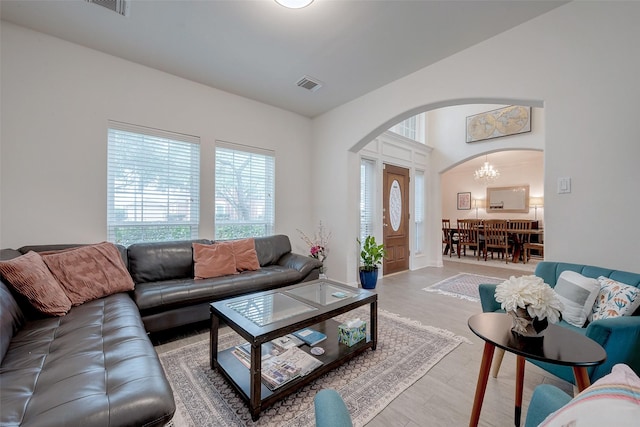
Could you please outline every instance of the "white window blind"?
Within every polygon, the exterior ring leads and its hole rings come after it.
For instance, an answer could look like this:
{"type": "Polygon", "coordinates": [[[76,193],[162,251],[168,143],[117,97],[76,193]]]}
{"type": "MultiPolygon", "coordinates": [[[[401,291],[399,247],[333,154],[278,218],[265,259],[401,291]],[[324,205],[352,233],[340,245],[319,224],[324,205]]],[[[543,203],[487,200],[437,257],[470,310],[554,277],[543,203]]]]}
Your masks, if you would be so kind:
{"type": "Polygon", "coordinates": [[[367,159],[361,159],[360,180],[360,241],[363,242],[368,235],[374,235],[375,198],[375,161],[367,159]]]}
{"type": "Polygon", "coordinates": [[[273,234],[275,217],[274,192],[275,156],[272,151],[217,141],[216,146],[215,173],[215,239],[225,239],[267,236],[273,234]]]}
{"type": "Polygon", "coordinates": [[[425,250],[424,243],[425,237],[424,233],[425,231],[424,227],[425,217],[425,179],[424,172],[417,170],[415,173],[415,212],[414,216],[415,226],[415,239],[416,253],[421,253],[425,250]]]}
{"type": "Polygon", "coordinates": [[[108,192],[107,215],[108,241],[128,245],[136,242],[165,241],[197,238],[199,222],[199,199],[200,151],[199,138],[165,131],[110,121],[108,132],[108,192]]]}

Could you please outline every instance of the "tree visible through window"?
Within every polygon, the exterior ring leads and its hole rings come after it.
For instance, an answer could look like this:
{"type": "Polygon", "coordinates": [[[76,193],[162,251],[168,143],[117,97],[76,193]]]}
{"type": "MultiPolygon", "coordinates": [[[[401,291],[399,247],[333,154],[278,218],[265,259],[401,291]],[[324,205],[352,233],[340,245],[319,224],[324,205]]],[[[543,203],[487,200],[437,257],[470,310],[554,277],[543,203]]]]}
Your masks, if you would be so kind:
{"type": "Polygon", "coordinates": [[[199,197],[200,153],[199,138],[110,121],[108,133],[108,193],[107,224],[109,241],[125,245],[146,241],[165,241],[197,238],[199,223],[199,197]]]}
{"type": "Polygon", "coordinates": [[[274,170],[275,158],[272,152],[255,148],[226,143],[218,141],[216,145],[215,178],[215,239],[226,239],[266,236],[273,234],[274,222],[274,170]]]}

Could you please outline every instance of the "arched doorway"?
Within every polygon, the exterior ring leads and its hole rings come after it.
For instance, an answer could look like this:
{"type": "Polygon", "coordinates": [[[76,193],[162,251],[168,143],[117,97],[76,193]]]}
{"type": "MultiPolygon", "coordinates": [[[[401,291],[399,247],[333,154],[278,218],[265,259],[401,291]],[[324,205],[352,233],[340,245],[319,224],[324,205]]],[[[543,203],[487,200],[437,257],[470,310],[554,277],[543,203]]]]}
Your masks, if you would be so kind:
{"type": "MultiPolygon", "coordinates": [[[[411,249],[411,270],[427,266],[442,266],[442,256],[440,245],[440,226],[445,203],[449,203],[449,197],[456,198],[458,191],[450,191],[441,187],[442,174],[473,159],[481,163],[487,153],[520,153],[529,152],[534,154],[537,172],[520,176],[519,185],[531,180],[532,195],[543,194],[544,182],[543,152],[544,148],[544,121],[543,110],[539,101],[523,101],[500,104],[494,102],[499,100],[486,100],[482,103],[478,100],[453,100],[421,107],[402,114],[384,124],[385,130],[409,116],[425,111],[429,117],[426,121],[428,157],[424,171],[425,224],[422,229],[423,236],[412,235],[411,245],[421,240],[426,242],[425,250],[417,254],[413,245],[411,249]],[[497,138],[486,141],[470,143],[465,142],[465,120],[468,115],[514,104],[534,107],[532,111],[532,127],[530,132],[522,134],[497,138]]],[[[473,199],[485,199],[485,188],[472,188],[466,190],[476,197],[473,199]]],[[[507,161],[505,167],[518,169],[518,164],[529,160],[507,161]]],[[[363,139],[350,150],[366,147],[363,139]]],[[[474,216],[481,213],[479,208],[466,213],[474,216]]],[[[540,209],[536,212],[532,211],[525,215],[544,215],[540,209]]],[[[459,216],[455,212],[450,215],[455,219],[459,216]]],[[[381,210],[377,218],[382,218],[384,214],[381,210]]],[[[509,181],[519,179],[509,176],[509,181]]],[[[413,227],[412,233],[416,233],[417,227],[413,227]]],[[[382,238],[382,232],[375,237],[382,238]]],[[[358,151],[359,157],[363,155],[358,151]]]]}

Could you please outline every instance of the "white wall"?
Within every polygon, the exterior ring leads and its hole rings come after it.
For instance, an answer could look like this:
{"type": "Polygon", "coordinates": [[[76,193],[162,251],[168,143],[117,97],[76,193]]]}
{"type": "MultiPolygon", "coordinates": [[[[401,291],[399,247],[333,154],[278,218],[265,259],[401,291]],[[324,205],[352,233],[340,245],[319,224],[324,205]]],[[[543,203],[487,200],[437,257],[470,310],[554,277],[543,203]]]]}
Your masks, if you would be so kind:
{"type": "Polygon", "coordinates": [[[0,247],[17,247],[29,244],[92,242],[106,240],[106,179],[107,123],[109,119],[198,136],[201,140],[201,237],[213,238],[214,141],[221,140],[276,150],[276,232],[290,235],[295,249],[308,250],[297,237],[296,228],[313,231],[310,209],[310,162],[311,121],[304,117],[176,77],[11,24],[2,21],[2,60],[1,194],[0,247]]]}
{"type": "MultiPolygon", "coordinates": [[[[572,2],[535,19],[337,108],[315,119],[313,125],[315,163],[331,166],[332,173],[322,182],[314,183],[315,200],[332,200],[331,204],[317,203],[313,213],[341,226],[334,228],[333,257],[345,263],[329,266],[333,276],[355,284],[358,258],[354,243],[357,233],[357,177],[358,164],[356,151],[395,122],[421,111],[447,106],[474,103],[517,104],[544,108],[546,134],[545,141],[513,140],[511,145],[502,137],[492,143],[493,151],[511,148],[545,150],[545,254],[548,259],[599,265],[639,272],[640,264],[635,245],[638,235],[629,236],[629,225],[634,223],[640,209],[638,193],[640,148],[636,123],[640,90],[637,79],[640,74],[640,32],[640,2],[572,2]],[[556,194],[556,179],[566,176],[572,178],[572,194],[556,194]]],[[[432,240],[431,256],[435,266],[440,260],[440,173],[455,164],[485,151],[482,146],[461,142],[456,145],[434,147],[429,175],[429,195],[433,208],[429,210],[432,240]]]]}

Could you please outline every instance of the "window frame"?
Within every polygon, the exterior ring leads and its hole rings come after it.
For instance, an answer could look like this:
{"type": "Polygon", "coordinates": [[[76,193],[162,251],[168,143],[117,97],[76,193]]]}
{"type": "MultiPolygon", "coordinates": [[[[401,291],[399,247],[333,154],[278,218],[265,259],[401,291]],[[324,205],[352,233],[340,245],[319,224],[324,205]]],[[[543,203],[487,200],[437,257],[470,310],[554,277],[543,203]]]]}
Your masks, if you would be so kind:
{"type": "Polygon", "coordinates": [[[200,137],[109,120],[107,130],[107,240],[111,242],[126,245],[139,242],[164,241],[198,238],[200,213],[200,137]],[[140,193],[135,189],[123,189],[134,186],[145,187],[140,193]],[[127,220],[132,211],[135,216],[134,220],[127,220]],[[124,220],[118,218],[123,214],[126,209],[124,220]]]}
{"type": "MultiPolygon", "coordinates": [[[[275,183],[276,155],[275,151],[224,141],[216,140],[215,152],[214,195],[214,240],[223,240],[241,238],[270,236],[274,234],[275,226],[275,183]],[[222,179],[231,180],[231,174],[221,175],[225,169],[219,163],[223,154],[232,156],[235,163],[235,156],[241,157],[248,157],[250,162],[249,167],[259,171],[262,166],[264,170],[263,178],[259,174],[254,174],[248,178],[253,181],[244,190],[251,191],[258,186],[263,186],[262,195],[250,195],[248,210],[263,210],[263,219],[255,218],[226,220],[219,212],[223,210],[230,218],[236,217],[241,213],[232,205],[241,203],[230,195],[226,197],[220,193],[219,186],[222,179]],[[259,182],[260,178],[264,179],[263,183],[259,182]],[[262,232],[257,232],[260,228],[262,232]]],[[[236,190],[236,197],[241,193],[236,190]]],[[[239,181],[235,176],[235,182],[239,181]]]]}

